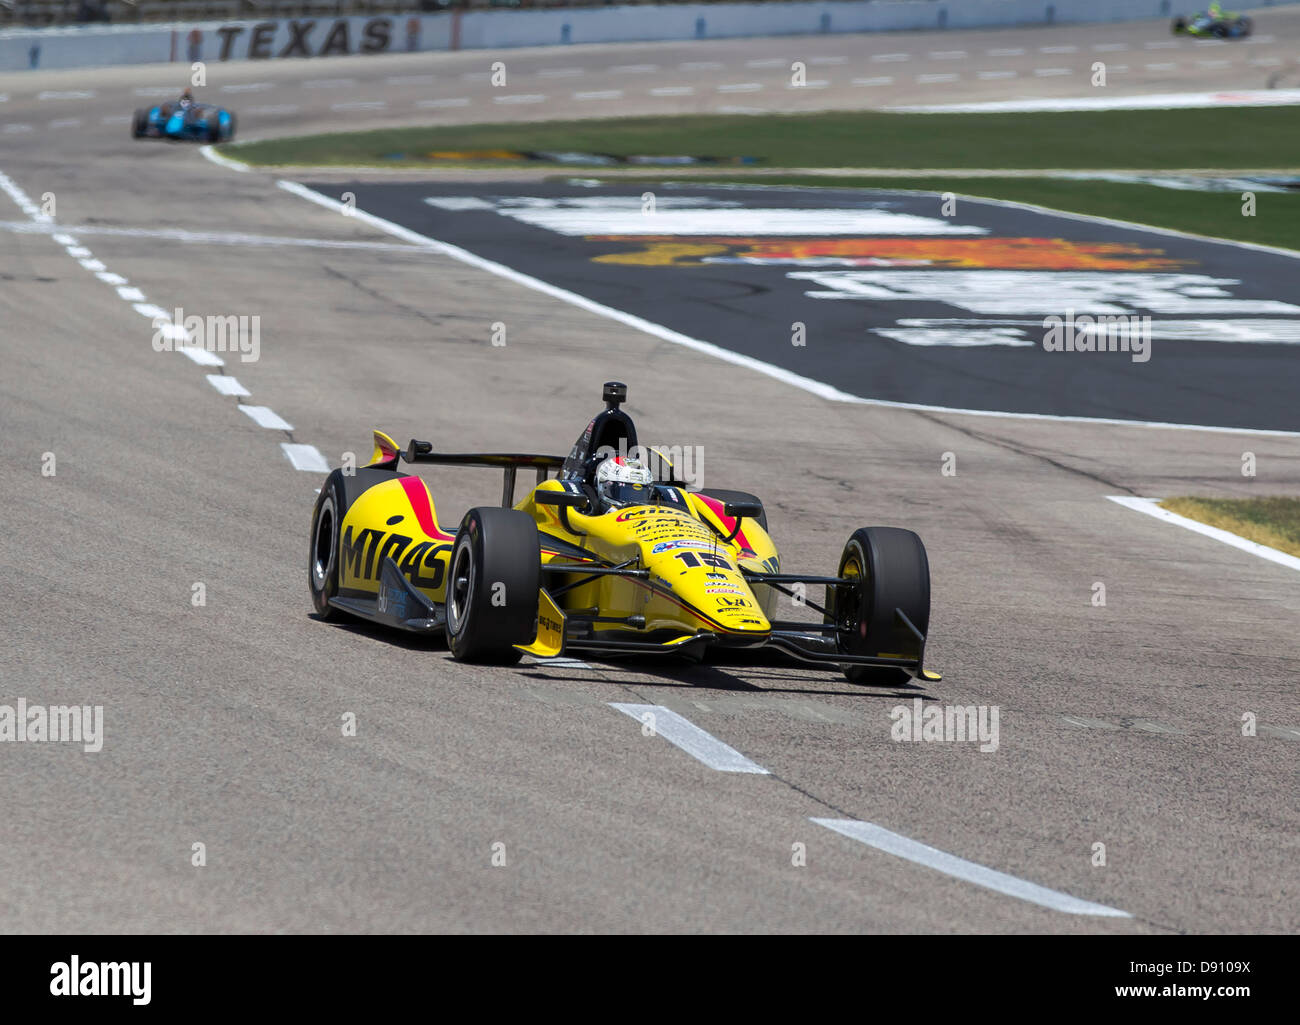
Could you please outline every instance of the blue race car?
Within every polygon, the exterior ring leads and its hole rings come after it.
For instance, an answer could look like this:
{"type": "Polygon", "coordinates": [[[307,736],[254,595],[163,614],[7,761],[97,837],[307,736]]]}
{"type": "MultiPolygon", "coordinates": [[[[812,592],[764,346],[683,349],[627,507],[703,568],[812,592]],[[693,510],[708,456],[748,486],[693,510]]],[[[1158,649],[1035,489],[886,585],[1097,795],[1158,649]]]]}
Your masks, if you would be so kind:
{"type": "Polygon", "coordinates": [[[233,113],[214,105],[197,103],[187,89],[179,100],[160,104],[148,109],[136,109],[132,124],[132,137],[137,138],[164,138],[183,141],[202,141],[213,143],[229,141],[234,137],[236,120],[233,113]]]}

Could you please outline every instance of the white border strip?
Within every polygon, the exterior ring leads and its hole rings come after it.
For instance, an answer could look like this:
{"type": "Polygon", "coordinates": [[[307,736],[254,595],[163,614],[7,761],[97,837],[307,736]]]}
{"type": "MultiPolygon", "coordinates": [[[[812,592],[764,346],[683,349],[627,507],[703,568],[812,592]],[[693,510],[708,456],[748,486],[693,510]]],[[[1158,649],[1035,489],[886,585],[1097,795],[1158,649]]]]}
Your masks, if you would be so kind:
{"type": "Polygon", "coordinates": [[[228,169],[243,173],[251,170],[250,165],[218,153],[211,144],[204,144],[199,149],[200,154],[211,162],[228,169]]]}
{"type": "Polygon", "coordinates": [[[1174,513],[1160,507],[1158,499],[1124,496],[1105,496],[1112,502],[1203,535],[1259,557],[1295,570],[1300,570],[1300,558],[1267,546],[1246,539],[1238,535],[1174,513]]]}
{"type": "Polygon", "coordinates": [[[653,729],[656,734],[707,766],[718,771],[758,774],[768,774],[768,771],[665,706],[610,702],[610,706],[644,724],[646,714],[653,716],[653,729]]]}
{"type": "Polygon", "coordinates": [[[1132,918],[1130,913],[1111,907],[1077,898],[960,858],[870,823],[849,819],[834,819],[812,818],[812,822],[879,850],[931,868],[948,875],[1009,896],[1068,914],[1123,918],[1132,918]]]}
{"type": "Polygon", "coordinates": [[[296,470],[323,473],[330,473],[330,467],[324,457],[315,446],[308,444],[281,442],[281,448],[287,458],[296,470]]]}
{"type": "MultiPolygon", "coordinates": [[[[668,342],[759,373],[829,401],[868,406],[926,412],[1036,421],[1062,422],[1195,431],[1254,436],[1300,437],[1300,432],[1290,431],[1209,426],[1147,421],[969,409],[864,398],[844,392],[830,385],[762,361],[680,333],[637,316],[610,307],[479,256],[452,244],[436,240],[358,208],[346,208],[344,204],[296,182],[278,179],[278,187],[313,203],[371,225],[386,233],[428,250],[439,253],[668,342]]],[[[1024,207],[1055,214],[1059,212],[1041,208],[1024,207]]],[[[1287,254],[1300,257],[1300,253],[1287,254]]]]}

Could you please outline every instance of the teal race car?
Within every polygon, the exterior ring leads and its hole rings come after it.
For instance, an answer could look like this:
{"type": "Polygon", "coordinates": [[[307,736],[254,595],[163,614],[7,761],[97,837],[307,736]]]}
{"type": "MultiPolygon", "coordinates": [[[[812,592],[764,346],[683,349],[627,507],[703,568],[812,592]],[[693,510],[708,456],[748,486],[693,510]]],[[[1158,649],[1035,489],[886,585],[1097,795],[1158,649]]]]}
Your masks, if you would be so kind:
{"type": "Polygon", "coordinates": [[[1226,39],[1245,38],[1253,32],[1253,23],[1250,17],[1234,12],[1223,12],[1216,3],[1208,11],[1188,17],[1180,15],[1173,20],[1172,27],[1173,34],[1184,34],[1206,39],[1226,39]]]}

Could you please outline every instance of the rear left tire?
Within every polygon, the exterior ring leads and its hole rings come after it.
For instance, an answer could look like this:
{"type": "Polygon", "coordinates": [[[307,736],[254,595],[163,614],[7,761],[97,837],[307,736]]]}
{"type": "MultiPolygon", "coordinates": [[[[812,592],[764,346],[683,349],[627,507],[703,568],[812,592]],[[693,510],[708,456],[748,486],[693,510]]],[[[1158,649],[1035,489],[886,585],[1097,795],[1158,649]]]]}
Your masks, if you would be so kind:
{"type": "Polygon", "coordinates": [[[138,109],[134,112],[132,124],[132,138],[141,138],[146,135],[148,126],[148,112],[144,110],[138,109]]]}
{"type": "Polygon", "coordinates": [[[459,661],[505,665],[518,661],[522,654],[514,645],[531,643],[535,639],[540,576],[540,545],[536,523],[528,514],[512,509],[484,507],[469,510],[462,521],[451,553],[446,590],[447,640],[452,654],[459,661]]]}

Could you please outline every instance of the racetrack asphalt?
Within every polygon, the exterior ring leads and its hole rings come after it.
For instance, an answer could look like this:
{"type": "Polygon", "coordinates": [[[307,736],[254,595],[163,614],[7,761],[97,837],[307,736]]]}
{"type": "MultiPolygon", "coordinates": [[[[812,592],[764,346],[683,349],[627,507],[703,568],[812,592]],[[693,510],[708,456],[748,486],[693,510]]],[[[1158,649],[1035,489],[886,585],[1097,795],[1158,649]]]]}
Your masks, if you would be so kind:
{"type": "MultiPolygon", "coordinates": [[[[104,705],[103,751],[66,744],[0,743],[7,821],[0,857],[0,910],[10,931],[366,931],[1295,932],[1297,918],[1297,596],[1295,572],[1118,507],[1106,495],[1294,493],[1300,484],[1294,437],[974,416],[837,403],[656,337],[279,190],[272,175],[217,168],[189,148],[128,140],[129,90],[174,83],[173,68],[0,78],[1,122],[31,125],[4,138],[0,262],[4,516],[0,547],[6,627],[0,700],[104,705]],[[853,687],[836,674],[779,666],[595,663],[486,669],[455,665],[440,646],[312,619],[304,568],[311,503],[324,475],[294,470],[280,442],[314,445],[331,464],[367,452],[371,426],[454,450],[567,450],[612,379],[626,381],[642,440],[703,445],[708,486],[749,489],[763,498],[787,568],[829,573],[852,529],[872,522],[912,526],[927,542],[935,586],[929,659],[945,679],[918,691],[853,687]],[[155,348],[137,304],[262,317],[259,360],[224,359],[250,397],[220,396],[193,361],[155,348]],[[809,820],[857,818],[1024,881],[1130,913],[1131,918],[1065,914],[870,848],[809,820]],[[891,741],[890,710],[919,696],[937,704],[998,707],[1000,746],[891,741]],[[769,775],[716,772],[609,706],[615,702],[667,706],[766,769],[769,775]],[[11,200],[51,198],[61,240],[11,200]],[[236,405],[270,407],[292,430],[261,428],[236,405]],[[58,117],[81,117],[83,131],[46,130],[58,117]],[[78,100],[38,99],[41,91],[96,93],[78,100]],[[507,345],[490,344],[495,323],[508,325],[507,345]],[[356,714],[357,736],[342,736],[344,714],[356,714]],[[192,844],[205,844],[206,866],[192,866],[192,844]]],[[[618,65],[742,62],[793,53],[860,58],[912,50],[907,75],[940,74],[938,52],[1073,46],[1082,65],[1095,45],[1163,43],[1168,28],[1155,24],[934,36],[901,35],[573,49],[563,59],[618,65]]],[[[405,57],[214,68],[229,85],[277,81],[303,108],[265,118],[266,133],[364,122],[372,113],[330,111],[364,81],[417,73],[405,57]],[[354,86],[302,88],[306,82],[346,77],[354,86]]],[[[1300,22],[1276,13],[1276,41],[1228,51],[1233,67],[1195,70],[1199,43],[1151,59],[1190,67],[1147,74],[1257,88],[1256,56],[1293,46],[1300,22]]],[[[444,527],[499,493],[490,471],[429,472],[444,527]]],[[[473,103],[436,113],[476,121],[495,106],[485,80],[454,83],[473,103]]],[[[680,109],[681,96],[599,100],[600,112],[680,109]]],[[[1064,87],[1028,76],[978,85],[986,98],[1064,87]]],[[[483,68],[496,54],[422,56],[435,71],[483,68]]],[[[379,120],[417,123],[433,109],[388,107],[379,120]]],[[[558,53],[513,53],[562,68],[558,53]]],[[[515,104],[508,116],[542,116],[537,104],[515,104]]]]}

